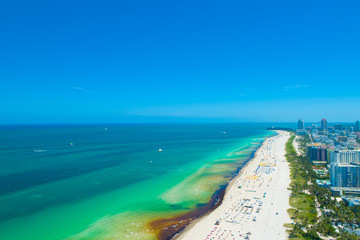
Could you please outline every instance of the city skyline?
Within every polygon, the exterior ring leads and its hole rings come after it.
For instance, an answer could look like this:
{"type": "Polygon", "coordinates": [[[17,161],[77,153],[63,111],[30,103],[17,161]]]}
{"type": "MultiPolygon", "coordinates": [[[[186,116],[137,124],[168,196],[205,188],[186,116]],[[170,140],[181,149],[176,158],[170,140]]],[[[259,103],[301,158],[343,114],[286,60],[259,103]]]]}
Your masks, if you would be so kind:
{"type": "Polygon", "coordinates": [[[340,124],[338,123],[346,124],[350,124],[356,126],[354,125],[359,124],[359,120],[347,121],[328,121],[328,119],[324,118],[318,121],[306,121],[302,118],[299,118],[298,121],[299,124],[299,121],[302,121],[305,127],[306,123],[309,124],[319,123],[319,128],[323,128],[322,123],[324,119],[325,121],[325,129],[327,129],[329,125],[340,124]]]}

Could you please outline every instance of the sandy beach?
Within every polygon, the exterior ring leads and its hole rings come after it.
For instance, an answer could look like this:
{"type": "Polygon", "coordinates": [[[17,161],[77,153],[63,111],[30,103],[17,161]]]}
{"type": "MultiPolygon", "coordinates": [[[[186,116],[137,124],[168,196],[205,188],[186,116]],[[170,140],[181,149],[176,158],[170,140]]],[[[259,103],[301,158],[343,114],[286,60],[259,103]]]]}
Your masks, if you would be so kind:
{"type": "Polygon", "coordinates": [[[285,158],[285,144],[290,136],[289,132],[281,131],[277,131],[278,135],[265,140],[261,147],[257,151],[253,159],[247,163],[237,176],[231,182],[227,188],[223,201],[219,207],[191,224],[180,234],[174,239],[189,240],[199,239],[208,240],[212,239],[215,240],[260,239],[287,239],[286,229],[283,224],[292,222],[287,212],[289,205],[289,197],[290,191],[287,189],[290,183],[290,172],[288,163],[285,158]]]}

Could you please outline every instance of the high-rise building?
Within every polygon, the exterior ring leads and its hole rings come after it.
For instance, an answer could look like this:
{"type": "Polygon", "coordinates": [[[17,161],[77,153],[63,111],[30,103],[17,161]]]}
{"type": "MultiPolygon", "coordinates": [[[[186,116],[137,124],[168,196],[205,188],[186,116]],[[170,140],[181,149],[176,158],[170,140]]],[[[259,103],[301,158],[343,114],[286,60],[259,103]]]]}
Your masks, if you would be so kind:
{"type": "Polygon", "coordinates": [[[298,121],[298,129],[305,129],[304,124],[304,120],[300,119],[298,121]]]}
{"type": "Polygon", "coordinates": [[[360,150],[336,150],[330,152],[330,171],[331,183],[333,187],[360,187],[360,150]]]}
{"type": "Polygon", "coordinates": [[[360,150],[336,150],[331,152],[330,153],[330,162],[331,164],[335,163],[333,164],[354,163],[360,163],[360,150]]]}
{"type": "Polygon", "coordinates": [[[324,162],[329,163],[330,161],[330,153],[335,150],[334,149],[333,147],[321,145],[321,144],[316,143],[314,144],[308,144],[306,147],[306,154],[310,159],[310,161],[315,162],[324,162]]]}
{"type": "Polygon", "coordinates": [[[326,121],[326,119],[322,119],[321,122],[321,131],[324,131],[328,129],[327,119],[326,121]]]}
{"type": "Polygon", "coordinates": [[[356,132],[360,131],[360,122],[358,121],[356,121],[354,127],[354,131],[356,131],[356,132]]]}
{"type": "Polygon", "coordinates": [[[331,164],[330,171],[331,181],[331,185],[334,187],[360,187],[360,167],[359,163],[352,163],[350,164],[331,164]]]}

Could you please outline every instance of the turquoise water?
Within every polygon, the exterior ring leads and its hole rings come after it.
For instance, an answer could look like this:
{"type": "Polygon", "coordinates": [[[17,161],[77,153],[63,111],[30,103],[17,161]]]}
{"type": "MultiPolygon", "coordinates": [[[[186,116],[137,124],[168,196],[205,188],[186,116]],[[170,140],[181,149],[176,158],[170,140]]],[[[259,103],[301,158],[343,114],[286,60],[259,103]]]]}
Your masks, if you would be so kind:
{"type": "Polygon", "coordinates": [[[37,126],[0,126],[0,239],[48,239],[155,239],[155,234],[148,229],[147,224],[154,219],[172,217],[195,209],[199,204],[206,203],[220,186],[227,183],[236,169],[248,159],[264,138],[275,133],[265,130],[267,124],[147,124],[127,125],[85,125],[63,126],[59,125],[37,126]]]}

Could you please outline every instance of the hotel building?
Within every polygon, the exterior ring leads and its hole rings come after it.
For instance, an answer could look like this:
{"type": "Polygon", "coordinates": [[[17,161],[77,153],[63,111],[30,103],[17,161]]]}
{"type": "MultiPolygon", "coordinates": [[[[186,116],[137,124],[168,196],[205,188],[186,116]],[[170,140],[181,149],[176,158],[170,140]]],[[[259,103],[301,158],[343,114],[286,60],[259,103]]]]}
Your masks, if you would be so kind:
{"type": "Polygon", "coordinates": [[[360,187],[360,164],[358,163],[353,163],[349,164],[331,164],[331,170],[330,168],[331,176],[331,185],[334,187],[360,187]]]}

